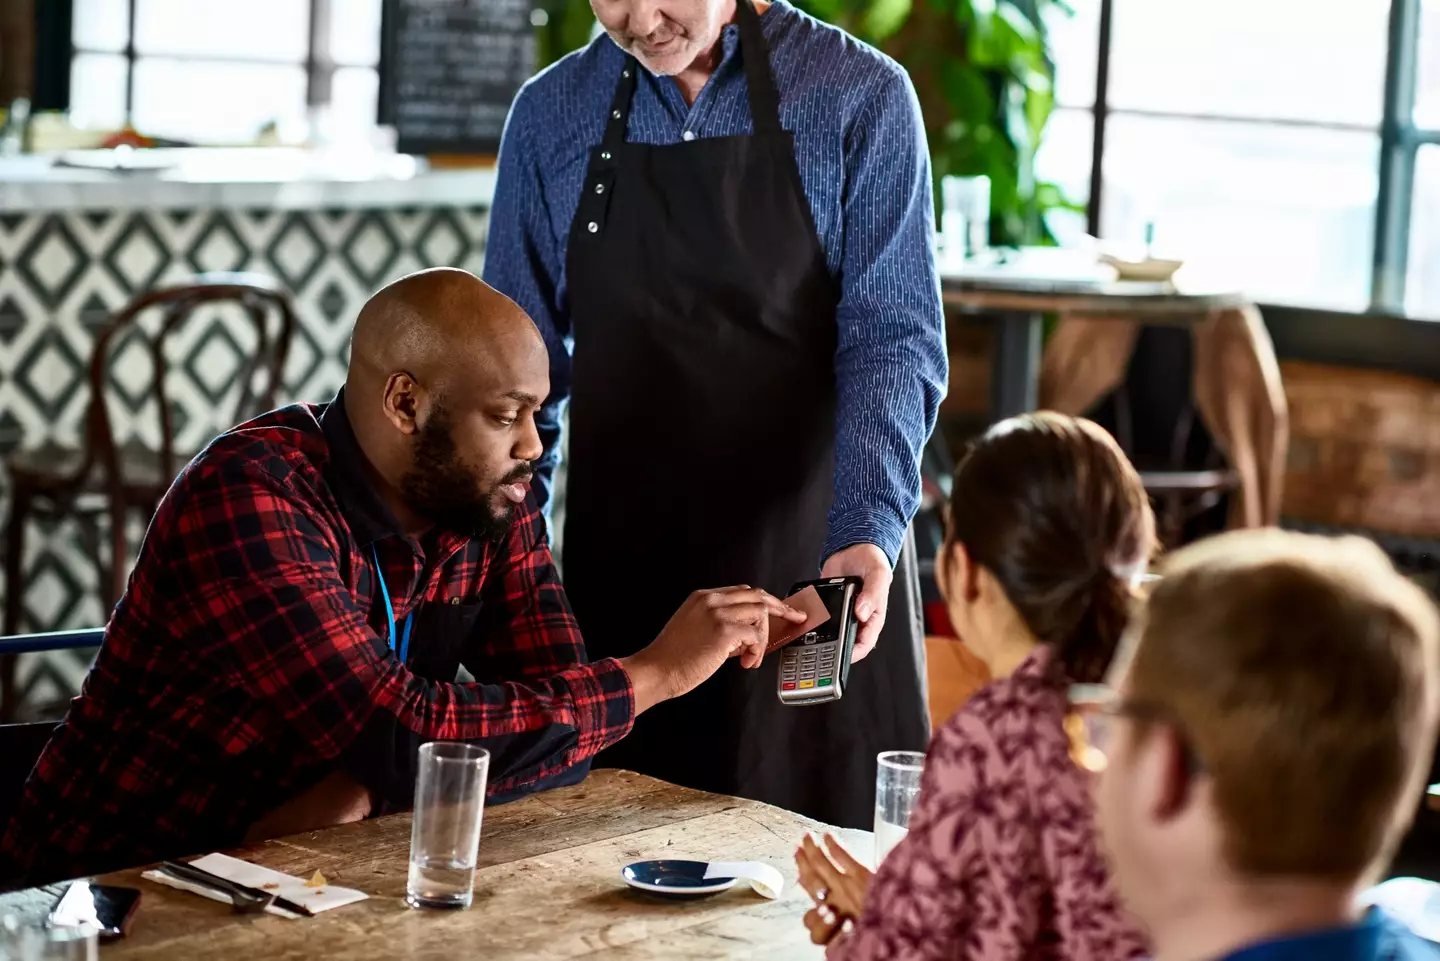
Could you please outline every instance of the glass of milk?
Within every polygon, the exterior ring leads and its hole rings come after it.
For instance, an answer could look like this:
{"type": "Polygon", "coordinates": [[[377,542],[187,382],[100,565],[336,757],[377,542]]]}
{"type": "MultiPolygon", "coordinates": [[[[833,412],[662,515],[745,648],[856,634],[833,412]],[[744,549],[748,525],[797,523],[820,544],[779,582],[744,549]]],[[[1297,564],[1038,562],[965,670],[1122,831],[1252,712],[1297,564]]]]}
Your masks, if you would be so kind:
{"type": "Polygon", "coordinates": [[[878,754],[874,831],[875,839],[874,866],[877,870],[885,857],[906,836],[912,810],[919,792],[925,756],[922,752],[893,751],[878,754]]]}

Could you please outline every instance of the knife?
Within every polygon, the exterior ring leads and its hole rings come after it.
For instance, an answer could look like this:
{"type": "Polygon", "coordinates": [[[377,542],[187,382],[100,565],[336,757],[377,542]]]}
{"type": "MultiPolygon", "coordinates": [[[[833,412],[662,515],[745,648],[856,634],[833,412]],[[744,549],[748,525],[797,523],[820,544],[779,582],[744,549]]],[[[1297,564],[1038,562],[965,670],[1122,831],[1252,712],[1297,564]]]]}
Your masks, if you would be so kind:
{"type": "Polygon", "coordinates": [[[174,877],[215,889],[227,894],[237,893],[249,899],[260,899],[267,903],[273,903],[277,908],[306,917],[314,917],[316,913],[306,906],[264,890],[247,886],[186,863],[166,859],[161,865],[162,870],[174,877]]]}

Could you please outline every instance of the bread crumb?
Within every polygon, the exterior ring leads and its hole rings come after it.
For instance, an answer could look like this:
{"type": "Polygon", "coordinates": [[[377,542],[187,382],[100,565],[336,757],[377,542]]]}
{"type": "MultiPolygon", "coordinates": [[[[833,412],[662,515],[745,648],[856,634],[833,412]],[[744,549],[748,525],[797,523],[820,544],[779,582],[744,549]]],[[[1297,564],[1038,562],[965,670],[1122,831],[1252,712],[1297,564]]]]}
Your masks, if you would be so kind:
{"type": "Polygon", "coordinates": [[[307,888],[319,888],[324,887],[328,882],[323,874],[318,869],[311,879],[304,883],[307,888]]]}

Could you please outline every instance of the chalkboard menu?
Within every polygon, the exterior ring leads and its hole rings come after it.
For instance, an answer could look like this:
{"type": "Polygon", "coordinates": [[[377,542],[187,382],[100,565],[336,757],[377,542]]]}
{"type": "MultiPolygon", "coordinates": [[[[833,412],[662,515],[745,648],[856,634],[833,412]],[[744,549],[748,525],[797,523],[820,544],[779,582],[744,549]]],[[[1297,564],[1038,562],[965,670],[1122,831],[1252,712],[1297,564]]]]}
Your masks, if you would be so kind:
{"type": "Polygon", "coordinates": [[[509,107],[520,87],[535,70],[535,39],[531,16],[531,0],[384,0],[380,73],[380,122],[395,126],[399,151],[418,154],[467,153],[496,154],[509,107]]]}

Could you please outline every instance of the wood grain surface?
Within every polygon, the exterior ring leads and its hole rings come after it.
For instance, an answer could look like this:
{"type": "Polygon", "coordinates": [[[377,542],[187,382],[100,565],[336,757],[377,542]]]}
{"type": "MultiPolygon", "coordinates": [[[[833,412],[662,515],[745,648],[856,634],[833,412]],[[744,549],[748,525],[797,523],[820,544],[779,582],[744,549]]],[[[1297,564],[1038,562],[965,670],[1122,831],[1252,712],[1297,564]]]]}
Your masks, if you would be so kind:
{"type": "MultiPolygon", "coordinates": [[[[365,891],[371,899],[300,920],[234,914],[226,905],[140,879],[140,868],[102,876],[101,882],[140,888],[143,896],[129,937],[102,948],[101,959],[352,959],[565,959],[820,959],[824,952],[809,943],[801,919],[810,901],[796,884],[792,853],[805,832],[823,827],[792,813],[753,801],[706,794],[622,771],[595,771],[584,783],[486,810],[472,908],[464,911],[415,911],[404,904],[411,820],[403,814],[257,844],[226,853],[300,877],[322,871],[330,883],[365,891]],[[766,861],[779,868],[787,885],[780,901],[766,901],[743,882],[719,896],[692,902],[663,902],[626,889],[618,874],[623,864],[650,858],[766,861]]],[[[63,884],[0,895],[0,912],[42,919],[63,889],[63,884]]],[[[851,850],[868,862],[872,843],[868,831],[837,831],[851,850]]]]}

